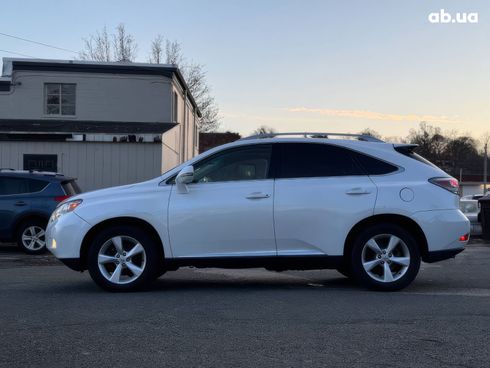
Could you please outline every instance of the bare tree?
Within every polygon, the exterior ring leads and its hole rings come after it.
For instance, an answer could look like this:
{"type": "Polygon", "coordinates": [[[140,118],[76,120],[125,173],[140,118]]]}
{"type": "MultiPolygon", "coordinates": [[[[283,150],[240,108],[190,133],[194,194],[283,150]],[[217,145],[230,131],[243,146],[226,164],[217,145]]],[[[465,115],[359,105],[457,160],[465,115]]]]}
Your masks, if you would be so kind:
{"type": "Polygon", "coordinates": [[[166,63],[169,64],[174,64],[183,67],[185,63],[181,48],[181,44],[176,41],[174,41],[166,40],[166,63]]]}
{"type": "Polygon", "coordinates": [[[79,54],[79,57],[83,60],[106,61],[134,61],[137,56],[137,45],[133,36],[127,32],[125,25],[121,23],[116,28],[115,33],[109,34],[105,26],[101,31],[97,31],[84,40],[84,45],[82,50],[79,54]]]}
{"type": "Polygon", "coordinates": [[[109,35],[105,26],[104,26],[102,30],[97,32],[93,35],[91,35],[87,38],[83,39],[84,45],[84,49],[80,53],[80,57],[82,60],[109,61],[113,61],[112,54],[112,46],[109,35]]]}
{"type": "Polygon", "coordinates": [[[272,134],[276,133],[275,129],[267,126],[266,125],[262,125],[252,132],[252,135],[265,134],[272,134]]]}
{"type": "Polygon", "coordinates": [[[195,100],[202,115],[199,125],[200,132],[209,132],[216,131],[220,124],[219,117],[219,109],[214,98],[211,94],[209,86],[206,79],[206,73],[203,66],[200,64],[190,63],[192,64],[184,64],[182,68],[182,72],[187,83],[190,91],[195,100]]]}
{"type": "Polygon", "coordinates": [[[203,65],[191,62],[187,62],[182,52],[182,47],[178,42],[166,40],[166,63],[177,65],[181,71],[192,95],[202,115],[199,122],[199,130],[202,132],[209,132],[216,131],[220,124],[219,117],[219,109],[212,94],[206,78],[206,73],[203,65]]]}
{"type": "Polygon", "coordinates": [[[116,32],[113,36],[114,58],[118,61],[127,61],[131,62],[135,60],[137,56],[137,45],[135,40],[133,36],[127,32],[124,24],[120,23],[116,28],[116,32]]]}
{"type": "Polygon", "coordinates": [[[367,135],[375,138],[382,139],[382,138],[381,134],[373,129],[372,129],[368,127],[368,128],[363,129],[359,134],[363,135],[367,135]]]}
{"type": "Polygon", "coordinates": [[[163,45],[164,39],[162,35],[157,35],[151,44],[150,56],[149,57],[148,62],[151,63],[159,64],[163,62],[165,54],[164,55],[164,50],[163,45]]]}
{"type": "MultiPolygon", "coordinates": [[[[191,62],[187,62],[183,54],[181,44],[176,41],[165,40],[160,34],[151,42],[151,49],[148,61],[157,64],[164,63],[177,65],[181,71],[188,85],[190,92],[194,98],[202,116],[199,121],[199,131],[206,132],[216,131],[220,124],[219,109],[209,87],[206,76],[206,72],[203,65],[191,62]],[[165,41],[165,50],[163,46],[165,41]]],[[[80,53],[80,58],[84,60],[109,61],[134,61],[137,56],[137,44],[133,36],[127,32],[124,24],[119,24],[116,28],[115,33],[109,34],[105,27],[100,32],[98,31],[85,40],[83,49],[80,53]]]]}

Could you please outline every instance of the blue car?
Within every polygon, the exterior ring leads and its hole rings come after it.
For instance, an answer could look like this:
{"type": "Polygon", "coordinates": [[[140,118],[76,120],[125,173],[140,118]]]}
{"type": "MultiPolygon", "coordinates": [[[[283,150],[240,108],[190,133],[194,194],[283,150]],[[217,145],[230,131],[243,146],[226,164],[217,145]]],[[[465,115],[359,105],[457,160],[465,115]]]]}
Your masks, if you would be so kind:
{"type": "Polygon", "coordinates": [[[0,169],[0,241],[7,242],[15,241],[22,250],[29,254],[39,254],[45,251],[45,229],[51,214],[59,203],[71,196],[78,194],[80,190],[75,179],[56,173],[14,170],[10,169],[0,169]]]}

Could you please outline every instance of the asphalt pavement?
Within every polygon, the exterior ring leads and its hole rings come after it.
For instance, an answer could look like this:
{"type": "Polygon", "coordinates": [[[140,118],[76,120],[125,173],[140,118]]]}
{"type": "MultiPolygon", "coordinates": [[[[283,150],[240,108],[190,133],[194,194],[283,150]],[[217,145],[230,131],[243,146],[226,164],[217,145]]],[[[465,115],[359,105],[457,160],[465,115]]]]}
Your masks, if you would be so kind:
{"type": "Polygon", "coordinates": [[[431,265],[423,264],[418,277],[412,285],[401,292],[386,293],[363,290],[333,270],[281,272],[269,272],[263,269],[233,270],[187,268],[165,274],[148,291],[125,294],[104,292],[93,283],[88,274],[71,271],[49,255],[34,257],[21,254],[12,246],[0,246],[0,367],[313,367],[490,367],[490,245],[479,242],[471,245],[454,259],[431,265]]]}

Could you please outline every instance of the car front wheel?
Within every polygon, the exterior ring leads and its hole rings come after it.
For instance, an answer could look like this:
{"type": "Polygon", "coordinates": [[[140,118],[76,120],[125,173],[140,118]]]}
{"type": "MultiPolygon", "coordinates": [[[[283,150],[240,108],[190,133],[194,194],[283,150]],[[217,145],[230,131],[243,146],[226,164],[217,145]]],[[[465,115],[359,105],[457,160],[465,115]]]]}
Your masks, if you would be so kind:
{"type": "Polygon", "coordinates": [[[158,246],[153,239],[140,229],[136,227],[120,226],[116,226],[104,230],[95,237],[89,250],[88,259],[88,266],[89,272],[93,280],[101,287],[106,290],[113,291],[131,291],[140,289],[146,286],[158,276],[159,266],[161,262],[159,258],[158,246]]]}
{"type": "Polygon", "coordinates": [[[354,243],[352,251],[351,268],[353,277],[362,285],[372,289],[384,291],[392,291],[399,290],[407,286],[415,279],[420,267],[420,254],[418,245],[415,238],[400,226],[388,224],[369,227],[359,234],[354,243]]]}

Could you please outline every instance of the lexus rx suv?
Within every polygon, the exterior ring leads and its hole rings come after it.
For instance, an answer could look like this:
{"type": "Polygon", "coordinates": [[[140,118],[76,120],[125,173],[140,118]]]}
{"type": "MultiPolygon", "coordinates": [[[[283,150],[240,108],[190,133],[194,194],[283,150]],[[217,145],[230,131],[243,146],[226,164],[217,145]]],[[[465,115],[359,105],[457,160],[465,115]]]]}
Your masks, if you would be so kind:
{"type": "Polygon", "coordinates": [[[235,268],[260,267],[276,271],[333,268],[362,285],[377,290],[398,290],[410,284],[418,273],[421,261],[434,262],[453,257],[464,249],[469,237],[470,224],[459,208],[458,181],[415,153],[415,145],[385,143],[369,136],[325,133],[267,134],[247,138],[212,149],[149,181],[82,194],[61,203],[50,218],[47,233],[48,249],[69,267],[79,271],[88,270],[93,280],[104,289],[118,291],[139,289],[164,273],[185,266],[235,268]]]}
{"type": "Polygon", "coordinates": [[[51,172],[27,171],[8,169],[0,169],[0,241],[15,241],[22,250],[29,254],[38,254],[46,251],[45,240],[45,229],[51,214],[59,203],[73,195],[79,194],[80,190],[75,179],[51,172]]]}

